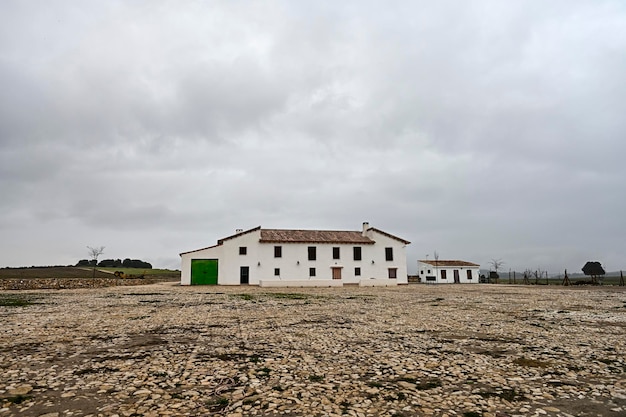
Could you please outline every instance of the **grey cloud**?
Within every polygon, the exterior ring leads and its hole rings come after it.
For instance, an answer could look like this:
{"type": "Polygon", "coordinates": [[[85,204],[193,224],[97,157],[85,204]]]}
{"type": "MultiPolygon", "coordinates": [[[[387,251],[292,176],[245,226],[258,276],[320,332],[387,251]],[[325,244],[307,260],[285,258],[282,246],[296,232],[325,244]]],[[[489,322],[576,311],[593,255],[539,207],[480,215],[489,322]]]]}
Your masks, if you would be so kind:
{"type": "Polygon", "coordinates": [[[131,249],[131,242],[145,256],[175,267],[178,252],[206,245],[242,226],[357,228],[362,220],[411,240],[409,260],[437,249],[441,254],[485,263],[492,258],[505,258],[509,267],[573,268],[592,257],[604,257],[608,269],[618,268],[622,256],[615,250],[625,233],[622,153],[626,96],[624,51],[626,14],[615,1],[579,1],[509,3],[497,2],[396,2],[383,6],[375,2],[208,2],[174,6],[167,1],[95,4],[57,1],[34,8],[15,1],[0,5],[0,115],[0,177],[1,207],[0,265],[54,263],[55,257],[77,258],[86,244],[107,246],[111,251],[131,249]],[[49,253],[17,235],[34,233],[45,248],[61,232],[68,241],[49,253]]]}

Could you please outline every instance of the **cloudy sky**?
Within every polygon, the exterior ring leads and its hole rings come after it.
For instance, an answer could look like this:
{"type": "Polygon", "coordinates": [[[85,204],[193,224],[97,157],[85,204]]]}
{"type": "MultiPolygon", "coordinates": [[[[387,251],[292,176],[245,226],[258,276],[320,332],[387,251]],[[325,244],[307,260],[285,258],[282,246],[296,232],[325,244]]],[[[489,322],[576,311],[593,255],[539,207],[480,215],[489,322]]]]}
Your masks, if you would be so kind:
{"type": "Polygon", "coordinates": [[[487,265],[491,259],[503,259],[505,269],[579,270],[587,260],[598,260],[609,270],[626,269],[626,3],[620,0],[434,1],[123,1],[40,1],[2,0],[0,10],[0,266],[71,264],[87,256],[86,246],[106,246],[104,258],[141,258],[157,267],[180,268],[178,253],[207,246],[235,231],[254,227],[359,230],[363,221],[408,240],[409,271],[416,270],[416,260],[437,251],[441,259],[463,259],[487,265]]]}

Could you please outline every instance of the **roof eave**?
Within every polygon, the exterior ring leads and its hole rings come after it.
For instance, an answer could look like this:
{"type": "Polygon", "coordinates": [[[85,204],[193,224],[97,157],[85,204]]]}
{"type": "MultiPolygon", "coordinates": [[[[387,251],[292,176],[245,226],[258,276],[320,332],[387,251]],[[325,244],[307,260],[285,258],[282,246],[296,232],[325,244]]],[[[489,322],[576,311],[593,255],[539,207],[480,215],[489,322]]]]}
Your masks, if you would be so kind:
{"type": "Polygon", "coordinates": [[[235,234],[218,240],[218,245],[222,245],[224,241],[236,238],[249,233],[256,231],[261,229],[261,226],[257,226],[257,227],[244,231],[235,234]]]}
{"type": "Polygon", "coordinates": [[[189,251],[180,253],[179,256],[182,256],[186,254],[197,252],[209,249],[214,248],[220,245],[214,245],[212,246],[211,246],[194,250],[189,251]]]}
{"type": "Polygon", "coordinates": [[[411,242],[406,240],[399,237],[383,231],[379,229],[372,227],[371,227],[367,230],[369,231],[370,230],[375,231],[383,235],[388,237],[399,241],[405,244],[406,245],[410,244],[411,242]]]}

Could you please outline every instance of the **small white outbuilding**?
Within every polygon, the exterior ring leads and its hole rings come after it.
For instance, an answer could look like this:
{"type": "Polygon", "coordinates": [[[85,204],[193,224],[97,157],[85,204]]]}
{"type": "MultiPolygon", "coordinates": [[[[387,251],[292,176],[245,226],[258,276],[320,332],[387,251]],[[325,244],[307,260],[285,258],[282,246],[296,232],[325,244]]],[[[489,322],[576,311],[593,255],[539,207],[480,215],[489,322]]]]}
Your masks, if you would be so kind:
{"type": "Polygon", "coordinates": [[[421,283],[479,283],[479,273],[480,265],[466,261],[456,260],[418,260],[418,271],[421,283]]]}
{"type": "Polygon", "coordinates": [[[218,240],[216,245],[196,250],[181,253],[181,285],[240,285],[281,286],[341,286],[347,284],[368,286],[408,284],[405,246],[411,242],[364,224],[361,231],[306,230],[264,229],[259,226],[218,240]]]}

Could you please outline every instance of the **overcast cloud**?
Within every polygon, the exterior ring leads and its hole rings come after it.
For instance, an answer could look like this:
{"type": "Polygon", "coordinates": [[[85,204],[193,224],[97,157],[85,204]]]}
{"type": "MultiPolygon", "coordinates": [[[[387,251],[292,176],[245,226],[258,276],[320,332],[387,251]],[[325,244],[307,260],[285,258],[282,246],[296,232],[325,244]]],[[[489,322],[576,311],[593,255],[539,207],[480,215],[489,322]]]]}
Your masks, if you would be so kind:
{"type": "Polygon", "coordinates": [[[71,264],[87,256],[86,246],[106,246],[104,258],[141,258],[157,267],[180,268],[178,253],[211,245],[237,228],[307,228],[359,230],[363,221],[413,242],[408,248],[409,272],[416,271],[416,260],[437,251],[442,259],[462,259],[487,265],[492,258],[504,260],[504,269],[579,270],[587,260],[599,260],[607,270],[626,269],[626,162],[626,4],[619,0],[487,1],[229,1],[3,1],[0,11],[0,266],[71,264]]]}

